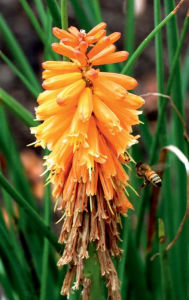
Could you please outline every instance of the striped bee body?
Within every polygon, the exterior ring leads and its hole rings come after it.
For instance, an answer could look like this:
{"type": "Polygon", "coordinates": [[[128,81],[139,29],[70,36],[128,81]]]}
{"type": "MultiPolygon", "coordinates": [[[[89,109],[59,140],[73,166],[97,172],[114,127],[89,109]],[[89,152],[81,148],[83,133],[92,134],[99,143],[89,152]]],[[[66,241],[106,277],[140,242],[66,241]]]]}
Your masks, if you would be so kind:
{"type": "Polygon", "coordinates": [[[161,179],[157,173],[156,173],[152,170],[148,171],[147,171],[145,175],[146,176],[146,180],[150,182],[155,186],[157,187],[161,187],[162,182],[161,179]]]}
{"type": "Polygon", "coordinates": [[[138,176],[144,178],[144,184],[143,182],[142,187],[146,186],[151,183],[153,185],[156,187],[161,187],[162,183],[162,181],[159,175],[153,170],[152,170],[150,166],[141,162],[137,162],[135,166],[136,171],[138,176]]]}

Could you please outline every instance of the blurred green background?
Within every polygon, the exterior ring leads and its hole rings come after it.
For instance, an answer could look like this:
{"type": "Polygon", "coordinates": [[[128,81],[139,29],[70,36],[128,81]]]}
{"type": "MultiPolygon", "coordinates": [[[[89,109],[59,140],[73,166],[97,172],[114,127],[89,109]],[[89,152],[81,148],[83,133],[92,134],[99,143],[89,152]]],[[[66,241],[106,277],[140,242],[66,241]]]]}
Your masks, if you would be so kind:
{"type": "MultiPolygon", "coordinates": [[[[140,143],[130,150],[136,162],[140,160],[156,166],[159,160],[163,167],[160,171],[163,182],[161,191],[150,186],[142,190],[139,188],[143,181],[138,179],[132,163],[130,172],[131,184],[140,193],[139,198],[131,190],[130,199],[136,209],[127,218],[123,218],[123,229],[120,229],[123,242],[119,245],[125,250],[121,260],[114,261],[121,283],[121,291],[122,299],[189,299],[189,268],[188,211],[186,214],[188,191],[186,166],[189,150],[187,133],[189,105],[188,97],[189,87],[189,48],[188,44],[189,20],[187,13],[189,1],[185,0],[175,16],[170,13],[176,5],[173,0],[155,1],[135,0],[120,1],[70,0],[68,4],[68,23],[87,30],[103,20],[107,22],[109,32],[118,31],[122,32],[122,38],[117,44],[118,50],[126,49],[130,54],[128,62],[104,67],[105,71],[121,72],[132,75],[138,80],[139,85],[134,92],[139,95],[144,95],[146,102],[143,108],[142,124],[133,130],[141,135],[140,143]],[[167,158],[161,156],[163,146],[174,145],[185,155],[186,165],[181,162],[182,157],[180,152],[175,154],[168,150],[167,158]],[[167,252],[166,247],[174,238],[182,220],[184,224],[179,238],[167,252]],[[155,95],[155,93],[167,94],[170,98],[155,95]]],[[[60,59],[51,51],[49,46],[53,40],[51,32],[52,26],[61,26],[61,4],[65,1],[48,0],[44,1],[38,0],[1,0],[0,34],[0,69],[0,159],[2,172],[0,176],[1,193],[0,234],[0,294],[2,299],[62,299],[60,292],[65,270],[58,271],[56,264],[61,247],[56,243],[61,224],[53,225],[61,216],[53,213],[54,200],[50,196],[50,186],[44,187],[44,178],[39,176],[43,172],[42,149],[27,148],[26,145],[34,141],[34,137],[30,133],[29,128],[35,124],[33,120],[36,98],[41,89],[41,63],[48,59],[60,59]]],[[[80,299],[81,295],[80,291],[70,295],[70,299],[80,299]]],[[[104,299],[104,295],[99,295],[99,299],[104,299]]]]}

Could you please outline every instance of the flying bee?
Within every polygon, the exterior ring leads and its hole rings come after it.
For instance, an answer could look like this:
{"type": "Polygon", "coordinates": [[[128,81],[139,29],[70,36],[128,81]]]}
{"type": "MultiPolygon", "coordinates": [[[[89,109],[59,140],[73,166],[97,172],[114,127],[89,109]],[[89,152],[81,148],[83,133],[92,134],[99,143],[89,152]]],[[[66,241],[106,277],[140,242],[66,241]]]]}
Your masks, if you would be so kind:
{"type": "Polygon", "coordinates": [[[144,187],[150,184],[151,183],[156,187],[161,187],[162,183],[162,181],[158,174],[153,170],[152,170],[150,166],[146,164],[141,162],[137,162],[135,166],[136,171],[138,176],[144,178],[144,182],[141,187],[144,187]]]}

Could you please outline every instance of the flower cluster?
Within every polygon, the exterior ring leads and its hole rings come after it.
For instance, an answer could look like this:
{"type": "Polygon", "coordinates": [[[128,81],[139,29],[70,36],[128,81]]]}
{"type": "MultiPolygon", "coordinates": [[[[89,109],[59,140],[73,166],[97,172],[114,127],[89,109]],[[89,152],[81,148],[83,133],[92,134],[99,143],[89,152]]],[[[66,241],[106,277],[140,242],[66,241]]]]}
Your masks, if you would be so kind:
{"type": "Polygon", "coordinates": [[[102,72],[94,66],[120,62],[126,60],[129,54],[125,51],[115,52],[116,48],[114,44],[120,37],[120,33],[116,32],[106,36],[106,23],[100,23],[87,33],[72,26],[67,31],[57,28],[53,28],[53,34],[61,41],[52,44],[52,48],[56,53],[68,57],[71,61],[47,61],[43,63],[43,87],[45,91],[40,94],[37,100],[39,105],[36,109],[36,117],[44,123],[32,129],[37,139],[36,146],[48,147],[51,152],[45,158],[45,165],[50,172],[49,179],[54,185],[53,195],[61,200],[61,208],[63,212],[63,224],[60,236],[59,242],[65,244],[64,251],[58,263],[59,266],[69,264],[70,268],[65,278],[61,294],[69,294],[72,283],[75,277],[75,288],[78,289],[80,283],[84,285],[85,280],[83,272],[84,260],[88,258],[88,244],[93,241],[96,245],[97,252],[101,268],[101,273],[105,276],[110,299],[119,299],[119,281],[110,255],[119,256],[121,252],[117,244],[119,236],[117,225],[120,220],[120,214],[126,214],[128,209],[134,208],[127,198],[125,191],[128,183],[128,177],[122,165],[127,162],[124,158],[124,154],[129,147],[137,142],[138,136],[132,136],[132,126],[139,123],[138,115],[141,112],[137,110],[144,102],[142,98],[128,92],[137,86],[137,81],[133,78],[122,74],[102,72]]]}

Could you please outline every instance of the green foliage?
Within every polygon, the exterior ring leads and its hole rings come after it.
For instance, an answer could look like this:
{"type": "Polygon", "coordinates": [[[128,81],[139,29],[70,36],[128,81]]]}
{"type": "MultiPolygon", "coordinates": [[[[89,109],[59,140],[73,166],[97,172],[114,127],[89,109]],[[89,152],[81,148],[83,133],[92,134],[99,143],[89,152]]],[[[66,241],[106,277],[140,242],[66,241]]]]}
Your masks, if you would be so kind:
{"type": "MultiPolygon", "coordinates": [[[[39,124],[30,113],[15,99],[0,87],[0,150],[7,162],[6,176],[0,170],[0,180],[2,203],[6,210],[9,225],[8,227],[0,211],[0,282],[7,299],[13,300],[22,299],[65,299],[60,294],[61,286],[66,269],[58,270],[56,266],[57,254],[62,250],[51,228],[52,224],[50,186],[46,185],[43,206],[43,215],[37,206],[29,183],[23,170],[15,140],[10,130],[6,114],[8,110],[18,118],[28,128],[39,124]],[[14,208],[15,201],[18,206],[18,216],[14,208]]],[[[147,242],[149,238],[146,222],[149,218],[152,207],[152,191],[149,187],[142,191],[139,198],[130,190],[130,197],[136,209],[134,213],[130,213],[128,218],[122,218],[122,224],[121,237],[123,241],[120,246],[125,250],[120,260],[115,260],[115,264],[121,283],[121,291],[122,299],[166,300],[171,299],[185,300],[189,296],[188,225],[187,221],[182,230],[181,235],[173,247],[167,252],[167,245],[175,236],[178,228],[186,209],[187,195],[187,179],[185,167],[173,154],[168,154],[168,161],[171,167],[164,172],[162,191],[154,217],[153,225],[156,229],[151,241],[151,247],[147,250],[147,242]],[[172,187],[174,183],[174,192],[172,187]]],[[[124,48],[130,52],[130,57],[120,73],[125,74],[134,74],[135,64],[138,58],[145,50],[149,43],[155,39],[155,47],[154,60],[156,64],[157,92],[171,97],[176,109],[172,109],[169,129],[167,119],[166,108],[170,101],[161,94],[158,100],[158,116],[155,133],[152,137],[146,114],[140,119],[145,123],[140,126],[140,132],[150,164],[157,163],[161,149],[166,145],[172,144],[176,146],[187,156],[189,147],[184,135],[183,123],[184,119],[184,105],[188,89],[189,57],[189,48],[187,51],[182,73],[180,61],[184,41],[189,29],[189,15],[186,16],[180,35],[178,31],[174,0],[164,0],[164,6],[160,6],[160,0],[154,0],[154,28],[152,32],[147,32],[144,41],[135,49],[135,36],[136,26],[133,0],[128,0],[126,8],[124,48]],[[161,30],[166,25],[169,62],[169,77],[165,82],[163,58],[164,47],[161,30]],[[162,20],[161,13],[161,7],[165,8],[166,17],[162,20]]],[[[50,46],[52,26],[67,28],[67,1],[45,0],[34,0],[35,7],[37,14],[33,12],[29,1],[19,0],[44,47],[44,59],[56,59],[60,57],[52,52],[50,46]]],[[[17,40],[2,15],[0,17],[0,31],[8,51],[8,55],[0,52],[0,57],[19,78],[32,95],[37,97],[41,89],[38,79],[17,40]]],[[[79,27],[88,31],[102,19],[102,14],[98,0],[70,0],[79,27]]],[[[96,262],[96,255],[91,244],[90,251],[91,255],[85,266],[85,275],[92,278],[96,284],[92,289],[91,299],[105,299],[106,294],[99,278],[100,269],[96,262]]],[[[133,146],[132,155],[136,161],[145,160],[140,145],[133,146]]],[[[132,185],[139,191],[139,182],[135,175],[133,170],[130,175],[132,185]]],[[[105,66],[106,70],[117,71],[120,66],[105,66]]],[[[70,295],[72,300],[80,299],[80,292],[70,295]]]]}

